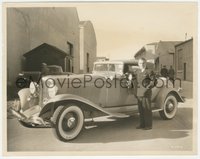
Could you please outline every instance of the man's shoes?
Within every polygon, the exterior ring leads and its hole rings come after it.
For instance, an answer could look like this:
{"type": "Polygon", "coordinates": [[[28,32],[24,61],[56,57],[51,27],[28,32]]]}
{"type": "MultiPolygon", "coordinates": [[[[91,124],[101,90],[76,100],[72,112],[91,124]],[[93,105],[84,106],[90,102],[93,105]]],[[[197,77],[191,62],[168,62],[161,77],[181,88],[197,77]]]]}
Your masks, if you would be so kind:
{"type": "Polygon", "coordinates": [[[143,129],[144,127],[140,125],[139,125],[135,128],[138,129],[143,129]]]}
{"type": "Polygon", "coordinates": [[[151,127],[144,127],[143,130],[151,130],[153,128],[151,127]]]}

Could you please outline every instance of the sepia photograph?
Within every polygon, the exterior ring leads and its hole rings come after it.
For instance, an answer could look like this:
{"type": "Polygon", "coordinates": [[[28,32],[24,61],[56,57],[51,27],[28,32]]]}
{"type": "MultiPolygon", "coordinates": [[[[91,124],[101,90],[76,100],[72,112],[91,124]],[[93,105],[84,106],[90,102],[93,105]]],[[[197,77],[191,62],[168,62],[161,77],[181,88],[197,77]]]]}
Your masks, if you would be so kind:
{"type": "Polygon", "coordinates": [[[197,50],[198,2],[192,2],[73,2],[59,3],[3,3],[3,40],[4,44],[3,55],[3,123],[3,152],[5,156],[16,155],[45,155],[126,155],[197,155],[197,149],[197,117],[197,63],[197,50]]]}

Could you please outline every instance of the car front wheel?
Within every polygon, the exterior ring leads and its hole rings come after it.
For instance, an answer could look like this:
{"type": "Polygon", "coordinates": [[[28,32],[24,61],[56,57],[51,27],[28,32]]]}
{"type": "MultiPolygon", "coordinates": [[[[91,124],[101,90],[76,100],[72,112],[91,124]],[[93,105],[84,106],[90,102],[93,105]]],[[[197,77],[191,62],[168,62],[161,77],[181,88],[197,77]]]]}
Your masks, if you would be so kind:
{"type": "Polygon", "coordinates": [[[174,118],[174,117],[176,114],[177,110],[177,106],[178,104],[176,99],[173,95],[169,95],[169,97],[168,95],[164,103],[163,110],[158,112],[160,113],[160,115],[162,119],[167,120],[174,118]]]}
{"type": "Polygon", "coordinates": [[[71,105],[66,106],[65,105],[59,113],[56,120],[55,127],[56,134],[61,141],[67,142],[67,141],[75,139],[78,136],[82,129],[84,122],[84,116],[82,110],[78,106],[74,104],[69,104],[71,105]]]}

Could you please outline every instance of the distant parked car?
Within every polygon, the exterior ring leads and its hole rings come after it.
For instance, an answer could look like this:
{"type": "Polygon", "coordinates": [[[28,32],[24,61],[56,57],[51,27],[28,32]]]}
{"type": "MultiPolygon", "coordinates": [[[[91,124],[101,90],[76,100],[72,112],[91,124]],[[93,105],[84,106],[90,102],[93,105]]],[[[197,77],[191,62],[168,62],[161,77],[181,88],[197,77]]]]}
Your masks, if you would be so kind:
{"type": "MultiPolygon", "coordinates": [[[[138,69],[138,63],[134,60],[121,61],[116,61],[94,62],[93,74],[65,75],[49,75],[42,77],[40,83],[38,84],[31,82],[30,87],[20,90],[19,93],[21,103],[21,107],[20,111],[10,110],[19,120],[24,126],[33,127],[47,127],[51,126],[55,131],[58,138],[65,142],[76,138],[80,133],[84,125],[85,119],[108,115],[117,118],[122,118],[129,117],[137,113],[138,114],[137,99],[133,93],[130,90],[126,84],[132,80],[126,77],[126,73],[138,69]]],[[[158,111],[163,119],[171,119],[176,115],[178,102],[183,102],[183,100],[177,91],[170,84],[169,86],[166,78],[160,78],[157,83],[160,86],[152,88],[152,107],[153,111],[158,111]]],[[[153,67],[152,63],[148,63],[146,67],[153,67]]]]}

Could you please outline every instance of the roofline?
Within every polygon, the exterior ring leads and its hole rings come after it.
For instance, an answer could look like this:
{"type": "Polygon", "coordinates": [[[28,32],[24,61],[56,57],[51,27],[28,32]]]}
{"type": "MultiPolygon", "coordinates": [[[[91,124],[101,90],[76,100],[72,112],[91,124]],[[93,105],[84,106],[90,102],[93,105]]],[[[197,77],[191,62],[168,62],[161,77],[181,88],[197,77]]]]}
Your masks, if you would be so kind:
{"type": "Polygon", "coordinates": [[[59,51],[60,53],[61,54],[65,56],[66,57],[70,57],[72,56],[68,54],[59,48],[56,47],[56,46],[49,44],[45,42],[46,43],[43,43],[40,45],[32,49],[24,54],[23,55],[24,57],[28,57],[30,53],[34,50],[39,48],[40,47],[49,46],[47,47],[52,47],[54,49],[59,51]]]}
{"type": "MultiPolygon", "coordinates": [[[[165,43],[165,42],[175,43],[175,42],[178,42],[178,44],[174,45],[175,48],[178,45],[182,44],[183,43],[188,41],[191,40],[190,38],[189,40],[182,42],[181,41],[162,41],[161,39],[159,42],[153,42],[153,43],[149,43],[144,45],[141,49],[139,49],[134,56],[135,57],[141,54],[141,52],[145,51],[145,46],[147,46],[147,45],[159,45],[159,43],[165,43]]],[[[193,38],[192,38],[193,39],[193,38]]]]}
{"type": "Polygon", "coordinates": [[[96,45],[97,45],[97,41],[96,34],[94,27],[94,26],[91,20],[86,20],[84,21],[80,21],[79,23],[79,27],[80,29],[84,29],[87,24],[89,24],[91,26],[93,33],[96,45]],[[83,22],[83,24],[80,23],[83,22]]]}
{"type": "Polygon", "coordinates": [[[79,26],[84,27],[85,26],[88,21],[89,23],[89,20],[85,20],[87,21],[81,21],[79,22],[79,26]]]}
{"type": "Polygon", "coordinates": [[[145,50],[144,51],[146,50],[145,47],[145,46],[150,45],[155,45],[153,46],[158,45],[159,42],[151,42],[153,43],[148,43],[144,45],[141,49],[138,50],[134,56],[134,57],[138,56],[141,52],[141,51],[145,50]]]}
{"type": "Polygon", "coordinates": [[[143,46],[142,48],[138,50],[134,56],[135,57],[139,55],[139,53],[140,55],[143,50],[145,51],[145,47],[143,46]]]}
{"type": "Polygon", "coordinates": [[[97,61],[93,63],[108,63],[106,64],[111,63],[117,63],[121,64],[128,63],[138,63],[138,60],[133,59],[131,60],[117,60],[103,61],[97,61]]]}
{"type": "Polygon", "coordinates": [[[191,39],[187,40],[175,45],[175,47],[176,47],[183,44],[188,42],[192,40],[193,40],[193,36],[191,39]]]}
{"type": "MultiPolygon", "coordinates": [[[[138,60],[133,59],[133,60],[128,61],[130,60],[124,60],[116,61],[118,60],[114,61],[116,60],[108,61],[97,61],[93,63],[96,64],[138,64],[138,60]]],[[[155,64],[150,61],[147,61],[148,64],[155,64]]]]}
{"type": "Polygon", "coordinates": [[[116,63],[123,64],[125,62],[121,61],[98,61],[94,62],[94,64],[103,63],[107,64],[110,63],[116,63]]]}

